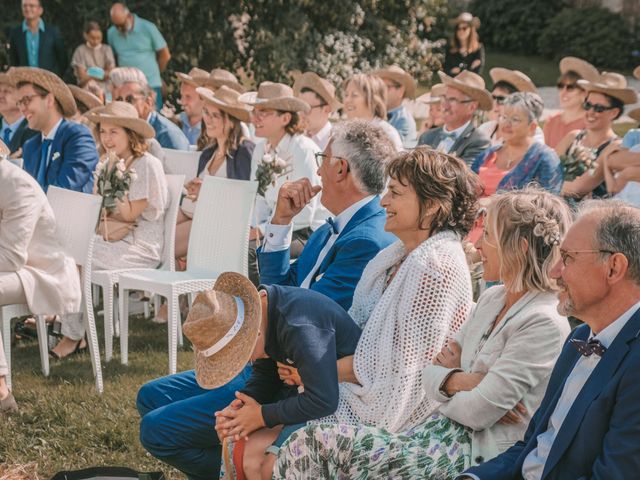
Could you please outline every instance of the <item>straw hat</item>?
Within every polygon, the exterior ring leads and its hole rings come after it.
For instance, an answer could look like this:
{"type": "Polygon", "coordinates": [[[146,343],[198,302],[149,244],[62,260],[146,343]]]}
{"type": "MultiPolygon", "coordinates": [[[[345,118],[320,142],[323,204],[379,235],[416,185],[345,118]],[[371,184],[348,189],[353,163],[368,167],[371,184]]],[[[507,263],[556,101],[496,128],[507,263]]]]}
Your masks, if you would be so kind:
{"type": "Polygon", "coordinates": [[[634,69],[633,74],[636,79],[640,80],[640,66],[639,66],[634,69]]]}
{"type": "Polygon", "coordinates": [[[632,104],[637,102],[637,95],[634,89],[628,88],[626,78],[622,75],[611,72],[603,72],[603,73],[598,80],[594,82],[590,82],[586,80],[578,80],[578,85],[587,92],[593,92],[602,93],[619,100],[624,104],[632,104]]]}
{"type": "Polygon", "coordinates": [[[451,77],[442,71],[439,71],[438,74],[442,82],[445,86],[454,88],[459,90],[478,102],[480,110],[490,111],[493,106],[493,102],[491,94],[485,88],[485,82],[481,76],[467,70],[464,70],[455,77],[451,77]]]}
{"type": "Polygon", "coordinates": [[[207,78],[204,78],[200,86],[204,86],[216,89],[224,85],[243,94],[245,90],[239,82],[236,76],[232,73],[224,69],[216,68],[211,71],[207,78]]]}
{"type": "Polygon", "coordinates": [[[38,86],[51,93],[61,106],[63,115],[67,117],[73,116],[76,112],[76,106],[75,101],[71,92],[67,85],[55,74],[44,69],[32,67],[13,67],[9,74],[14,85],[16,85],[21,82],[27,82],[38,86]]]}
{"type": "Polygon", "coordinates": [[[497,67],[491,69],[489,73],[494,85],[499,82],[502,81],[514,86],[519,92],[529,92],[536,93],[537,89],[531,79],[525,74],[520,71],[507,69],[505,68],[497,67]]]}
{"type": "Polygon", "coordinates": [[[10,150],[6,144],[0,139],[0,156],[5,157],[3,156],[7,156],[11,153],[10,150]]]}
{"type": "Polygon", "coordinates": [[[9,72],[0,72],[0,85],[7,85],[13,87],[15,87],[15,83],[13,82],[10,74],[11,70],[7,71],[9,72]]]}
{"type": "Polygon", "coordinates": [[[203,85],[205,80],[209,79],[209,73],[202,69],[195,67],[190,70],[188,74],[177,72],[176,75],[179,81],[197,87],[203,85]]]}
{"type": "Polygon", "coordinates": [[[593,82],[598,80],[600,76],[599,72],[593,65],[586,61],[576,57],[569,56],[561,59],[559,66],[561,74],[564,74],[570,71],[574,72],[581,76],[585,80],[593,82]]]}
{"type": "Polygon", "coordinates": [[[212,290],[198,294],[183,326],[184,335],[192,342],[195,352],[195,367],[197,383],[203,388],[211,389],[224,385],[237,375],[250,359],[256,342],[262,317],[260,296],[255,286],[245,277],[237,273],[227,272],[219,276],[212,290]]]}
{"type": "Polygon", "coordinates": [[[107,122],[133,131],[139,134],[146,139],[155,137],[155,131],[151,125],[145,120],[138,118],[138,113],[134,106],[126,102],[118,101],[114,101],[102,107],[96,108],[85,114],[85,117],[93,123],[107,122]]]}
{"type": "Polygon", "coordinates": [[[405,96],[412,99],[415,95],[416,83],[412,76],[401,68],[395,65],[376,71],[372,73],[384,79],[388,79],[404,86],[405,90],[405,96]]]}
{"type": "Polygon", "coordinates": [[[481,23],[479,18],[474,16],[468,12],[462,12],[456,18],[448,20],[451,25],[457,25],[461,23],[471,24],[474,28],[478,29],[481,23]]]}
{"type": "Polygon", "coordinates": [[[446,86],[442,83],[437,83],[431,87],[430,91],[416,98],[417,102],[429,104],[438,103],[442,101],[442,97],[446,94],[446,86]]]}
{"type": "Polygon", "coordinates": [[[266,109],[271,109],[292,112],[298,112],[302,111],[307,112],[310,110],[310,106],[302,100],[295,97],[292,88],[284,84],[265,81],[260,84],[257,92],[248,92],[241,95],[238,100],[249,105],[262,107],[266,109]]]}
{"type": "Polygon", "coordinates": [[[335,87],[328,81],[322,78],[313,72],[306,72],[296,77],[293,87],[293,91],[295,96],[299,97],[302,89],[307,88],[311,90],[321,97],[331,108],[333,112],[343,106],[336,97],[335,92],[335,87]]]}
{"type": "Polygon", "coordinates": [[[90,110],[100,106],[104,105],[100,99],[92,93],[86,90],[75,85],[67,84],[77,104],[79,103],[84,104],[87,110],[90,110]]]}
{"type": "Polygon", "coordinates": [[[238,101],[240,93],[224,85],[214,92],[208,88],[200,87],[196,88],[196,91],[204,101],[211,104],[242,122],[249,122],[251,108],[245,104],[238,101]]]}
{"type": "Polygon", "coordinates": [[[634,120],[638,122],[640,122],[640,108],[635,108],[627,113],[628,116],[634,120]]]}

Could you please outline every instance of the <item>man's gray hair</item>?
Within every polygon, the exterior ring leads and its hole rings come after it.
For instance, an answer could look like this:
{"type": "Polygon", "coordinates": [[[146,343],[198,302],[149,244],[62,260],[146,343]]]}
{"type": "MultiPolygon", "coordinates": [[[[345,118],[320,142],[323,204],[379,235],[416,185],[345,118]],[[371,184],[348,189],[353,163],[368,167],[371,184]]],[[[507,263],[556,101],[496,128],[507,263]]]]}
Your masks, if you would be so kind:
{"type": "Polygon", "coordinates": [[[126,83],[138,83],[143,88],[148,85],[146,77],[142,71],[135,67],[117,67],[110,71],[110,79],[114,87],[118,88],[122,87],[126,83]]]}
{"type": "Polygon", "coordinates": [[[360,120],[350,120],[338,124],[333,127],[331,149],[332,156],[346,159],[348,163],[356,185],[362,193],[374,195],[380,194],[385,187],[386,182],[385,173],[385,166],[388,161],[395,156],[396,152],[391,140],[381,127],[370,121],[360,120]]]}
{"type": "Polygon", "coordinates": [[[534,121],[538,122],[544,110],[544,103],[542,99],[538,94],[530,92],[516,92],[507,96],[503,105],[505,107],[514,107],[520,109],[527,114],[529,123],[534,121]]]}

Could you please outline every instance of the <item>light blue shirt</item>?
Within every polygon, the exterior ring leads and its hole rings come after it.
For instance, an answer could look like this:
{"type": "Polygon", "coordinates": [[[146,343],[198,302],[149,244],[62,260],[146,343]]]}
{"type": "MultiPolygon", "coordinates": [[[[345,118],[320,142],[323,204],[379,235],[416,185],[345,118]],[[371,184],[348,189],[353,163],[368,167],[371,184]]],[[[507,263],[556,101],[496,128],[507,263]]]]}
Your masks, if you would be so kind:
{"type": "Polygon", "coordinates": [[[107,34],[107,40],[117,56],[117,66],[127,66],[139,68],[145,74],[149,86],[156,88],[162,85],[156,53],[167,46],[166,41],[156,26],[151,22],[141,18],[133,14],[133,28],[125,34],[121,33],[114,25],[109,28],[107,34]]]}
{"type": "Polygon", "coordinates": [[[181,112],[178,116],[182,124],[182,130],[185,135],[188,139],[190,145],[196,145],[201,133],[201,122],[197,122],[194,126],[191,125],[187,116],[185,112],[181,112]]]}
{"type": "Polygon", "coordinates": [[[408,110],[404,105],[398,107],[389,111],[387,115],[388,121],[399,133],[402,139],[403,146],[406,148],[412,148],[416,146],[417,140],[417,132],[415,120],[408,110]]]}
{"type": "Polygon", "coordinates": [[[9,129],[9,141],[11,141],[16,132],[24,118],[21,116],[17,121],[12,124],[8,124],[3,117],[0,130],[0,139],[4,139],[4,134],[7,129],[9,129]]]}
{"type": "Polygon", "coordinates": [[[640,144],[640,127],[635,129],[630,129],[624,136],[622,142],[622,147],[628,148],[630,149],[636,145],[640,144]]]}
{"type": "Polygon", "coordinates": [[[22,30],[26,35],[26,42],[28,59],[28,63],[30,67],[39,67],[39,45],[40,31],[45,32],[45,26],[44,22],[41,18],[38,24],[38,28],[35,34],[30,30],[25,19],[22,23],[22,30]]]}

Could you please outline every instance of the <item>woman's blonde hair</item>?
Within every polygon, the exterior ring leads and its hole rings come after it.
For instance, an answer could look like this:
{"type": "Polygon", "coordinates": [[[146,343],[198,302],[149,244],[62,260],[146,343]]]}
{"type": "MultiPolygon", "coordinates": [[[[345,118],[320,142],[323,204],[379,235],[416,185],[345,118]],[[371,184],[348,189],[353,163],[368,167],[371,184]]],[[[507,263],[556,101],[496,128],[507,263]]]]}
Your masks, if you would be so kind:
{"type": "Polygon", "coordinates": [[[479,35],[477,31],[476,27],[471,24],[467,23],[470,29],[470,33],[466,43],[466,45],[462,45],[458,38],[457,33],[458,24],[453,28],[455,28],[453,36],[450,42],[450,48],[453,53],[457,52],[461,50],[465,49],[467,53],[472,53],[476,51],[480,48],[480,44],[479,35]]]}
{"type": "MultiPolygon", "coordinates": [[[[134,157],[138,158],[145,154],[144,153],[148,151],[148,145],[145,138],[141,135],[134,131],[121,126],[127,135],[130,148],[134,157]]],[[[97,122],[92,129],[92,133],[98,147],[98,152],[100,156],[104,155],[106,151],[100,140],[100,131],[101,125],[97,122]]]]}
{"type": "Polygon", "coordinates": [[[387,110],[386,106],[387,98],[387,89],[385,84],[381,78],[375,75],[369,74],[364,74],[360,73],[354,75],[345,81],[343,85],[344,90],[352,82],[362,93],[367,106],[372,113],[374,117],[385,120],[387,119],[387,110]]]}
{"type": "Polygon", "coordinates": [[[556,284],[549,274],[550,269],[560,258],[559,245],[562,238],[572,223],[570,209],[562,198],[535,187],[528,187],[522,190],[516,190],[499,194],[493,197],[487,209],[487,215],[485,219],[485,227],[497,241],[497,250],[500,263],[500,274],[506,288],[511,292],[532,291],[551,291],[557,289],[556,284]]]}

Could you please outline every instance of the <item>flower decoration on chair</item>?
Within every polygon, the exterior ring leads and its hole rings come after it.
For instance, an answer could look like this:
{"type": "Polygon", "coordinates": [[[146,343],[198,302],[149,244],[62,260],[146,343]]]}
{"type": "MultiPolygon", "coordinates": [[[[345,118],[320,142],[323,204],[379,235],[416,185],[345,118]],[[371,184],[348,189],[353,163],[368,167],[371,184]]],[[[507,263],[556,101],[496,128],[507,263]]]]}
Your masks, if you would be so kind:
{"type": "Polygon", "coordinates": [[[257,194],[264,197],[266,191],[270,185],[275,186],[278,178],[288,174],[293,170],[289,162],[272,153],[265,153],[259,163],[258,163],[255,175],[258,182],[257,194]]]}

